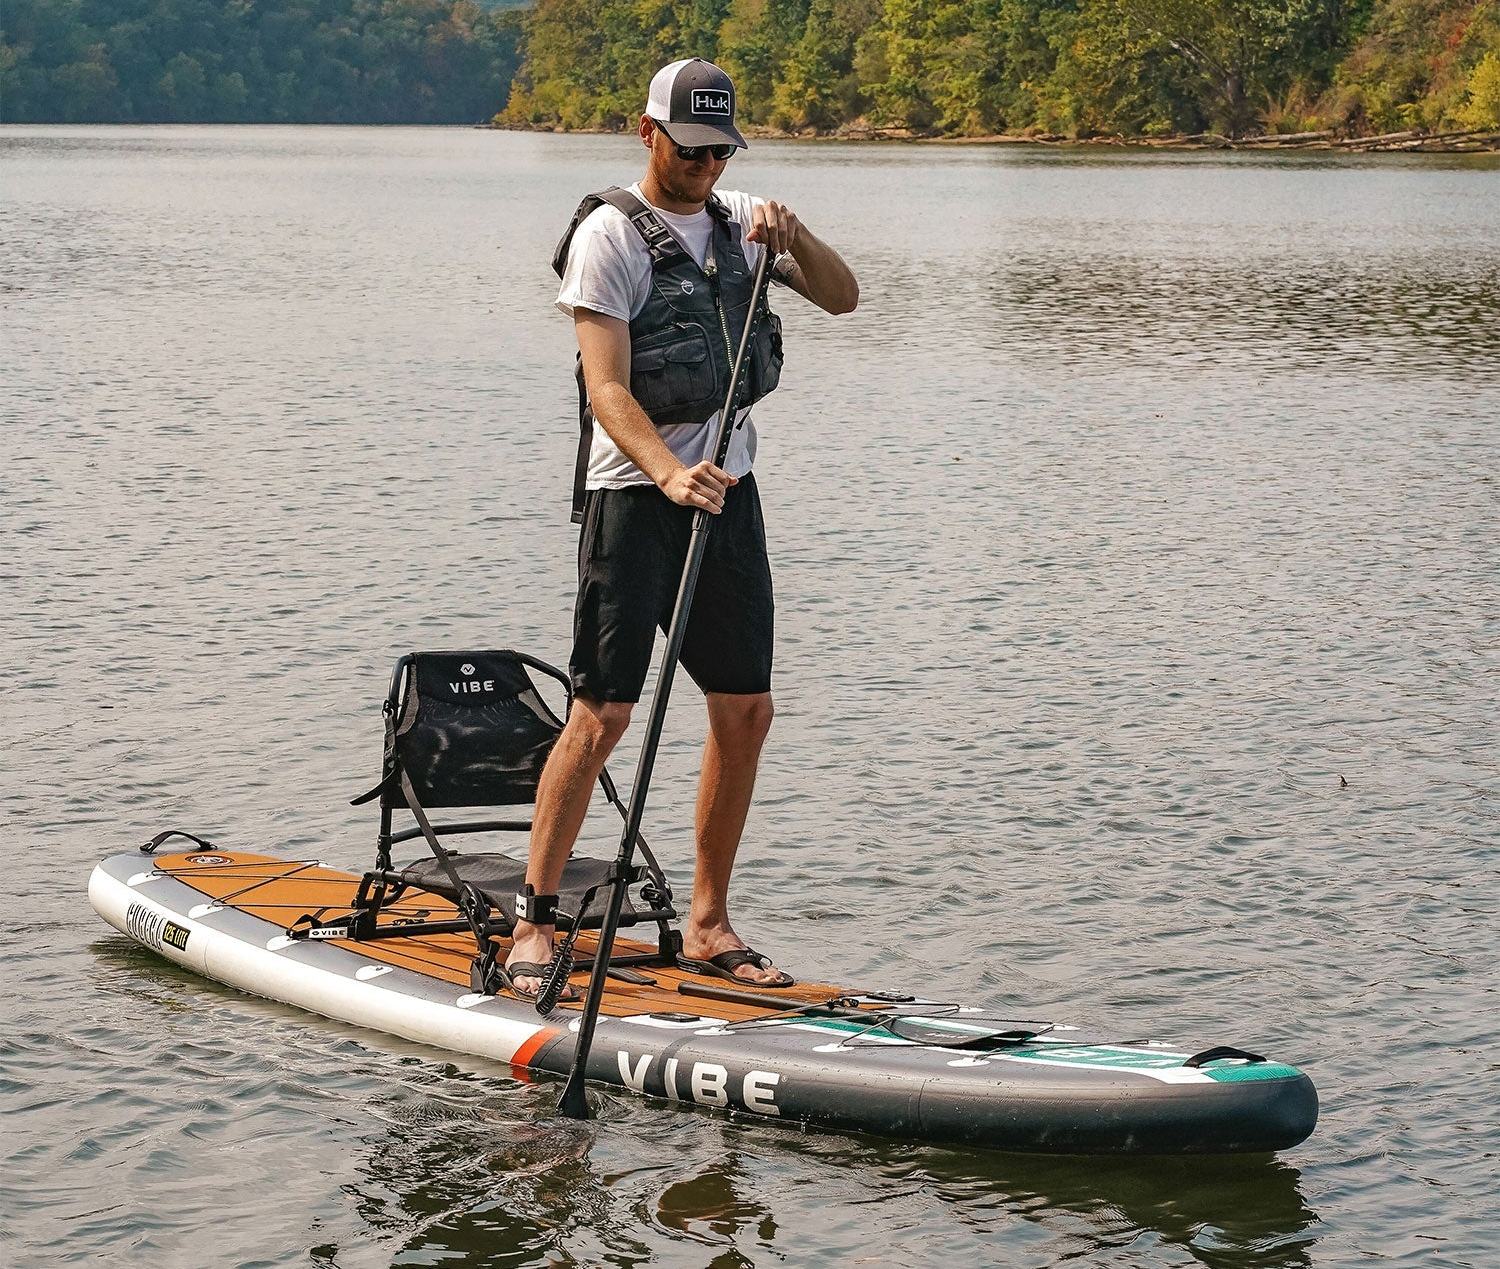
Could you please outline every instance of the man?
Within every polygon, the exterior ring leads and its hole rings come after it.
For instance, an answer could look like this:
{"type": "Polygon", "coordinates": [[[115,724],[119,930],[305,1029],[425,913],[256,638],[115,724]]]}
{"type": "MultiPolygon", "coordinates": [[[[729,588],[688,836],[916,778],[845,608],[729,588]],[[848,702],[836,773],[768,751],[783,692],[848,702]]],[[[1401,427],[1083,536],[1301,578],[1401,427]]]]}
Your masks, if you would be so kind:
{"type": "MultiPolygon", "coordinates": [[[[790,986],[793,980],[735,934],[726,904],[730,877],[750,804],[759,756],[771,722],[772,593],[759,502],[751,470],[757,440],[748,407],[742,407],[723,469],[713,463],[712,448],[733,354],[749,312],[751,278],[762,250],[778,253],[775,278],[830,313],[851,312],[858,301],[858,284],[838,253],[814,236],[786,206],[737,193],[713,194],[731,155],[747,144],[734,125],[735,91],[725,72],[698,58],[665,66],[653,79],[637,132],[648,153],[646,176],[628,191],[612,190],[585,200],[557,253],[562,285],[557,304],[574,321],[583,387],[586,472],[571,671],[575,703],[539,782],[525,892],[506,971],[513,993],[533,998],[552,952],[558,885],[604,763],[623,734],[649,668],[656,629],[669,621],[697,508],[716,516],[682,648],[681,664],[706,694],[708,726],[696,811],[697,858],[692,904],[683,932],[683,966],[760,987],[790,986]]],[[[780,366],[779,327],[768,313],[758,329],[748,374],[750,401],[774,388],[780,366]]]]}

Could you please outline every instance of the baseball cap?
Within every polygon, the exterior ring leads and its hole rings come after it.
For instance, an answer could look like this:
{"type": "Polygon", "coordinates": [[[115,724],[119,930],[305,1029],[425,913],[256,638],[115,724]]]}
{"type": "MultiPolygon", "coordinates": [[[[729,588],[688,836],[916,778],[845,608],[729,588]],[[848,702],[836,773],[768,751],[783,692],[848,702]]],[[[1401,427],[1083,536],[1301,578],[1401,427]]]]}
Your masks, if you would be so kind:
{"type": "Polygon", "coordinates": [[[728,75],[716,65],[699,58],[674,61],[657,72],[650,84],[646,114],[655,120],[668,125],[670,138],[679,145],[688,147],[731,143],[740,148],[749,148],[734,124],[736,97],[734,86],[728,75]]]}

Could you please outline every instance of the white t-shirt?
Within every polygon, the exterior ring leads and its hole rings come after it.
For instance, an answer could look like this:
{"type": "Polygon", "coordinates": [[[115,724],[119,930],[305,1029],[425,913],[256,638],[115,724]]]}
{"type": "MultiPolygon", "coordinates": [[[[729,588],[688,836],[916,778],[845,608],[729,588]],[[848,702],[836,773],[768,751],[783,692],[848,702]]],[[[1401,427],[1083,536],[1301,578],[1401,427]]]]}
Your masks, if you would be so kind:
{"type": "MultiPolygon", "coordinates": [[[[642,237],[626,216],[610,204],[600,205],[579,225],[571,245],[556,306],[571,318],[576,306],[629,322],[644,308],[651,289],[651,257],[642,237]]],[[[653,483],[595,422],[586,483],[588,489],[617,488],[653,483]]],[[[712,458],[719,411],[703,423],[659,426],[656,430],[673,454],[688,467],[712,458]]],[[[657,215],[701,267],[705,262],[714,220],[706,209],[685,216],[652,206],[657,215]]],[[[732,476],[741,477],[751,471],[756,449],[756,435],[748,407],[741,409],[723,468],[732,476]]],[[[761,244],[744,240],[752,225],[753,206],[761,200],[737,191],[715,192],[741,230],[741,247],[752,270],[760,259],[761,244]]],[[[631,193],[647,202],[638,183],[629,187],[631,193]]]]}

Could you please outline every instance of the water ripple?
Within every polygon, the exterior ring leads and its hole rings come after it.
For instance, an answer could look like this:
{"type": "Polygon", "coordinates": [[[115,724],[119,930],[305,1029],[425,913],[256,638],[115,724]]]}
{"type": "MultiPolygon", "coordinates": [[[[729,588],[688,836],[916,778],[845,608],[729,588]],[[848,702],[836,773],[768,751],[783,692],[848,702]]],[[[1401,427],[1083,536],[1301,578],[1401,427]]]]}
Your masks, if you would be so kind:
{"type": "MultiPolygon", "coordinates": [[[[417,645],[502,644],[565,658],[572,593],[570,333],[552,311],[547,255],[578,194],[630,174],[629,140],[424,129],[5,129],[0,298],[14,374],[5,388],[4,694],[13,741],[0,786],[22,905],[0,940],[13,1005],[0,1047],[6,1253],[15,1264],[285,1265],[912,1264],[943,1254],[980,1265],[1343,1266],[1380,1257],[1464,1269],[1492,1263],[1497,940],[1496,577],[1500,570],[1494,424],[1500,416],[1500,208],[1493,162],[1219,156],[1140,158],[969,148],[755,145],[735,179],[785,196],[861,273],[861,310],[835,323],[786,303],[786,386],[762,407],[761,473],[778,588],[778,718],[739,872],[745,933],[802,972],[1092,1020],[1112,1029],[1263,1045],[1311,1069],[1324,1099],[1319,1133],[1285,1160],[1099,1161],[1019,1159],[738,1122],[611,1097],[586,1127],[555,1117],[555,1087],[256,1001],[179,972],[99,927],[81,897],[92,861],[176,825],[233,845],[364,863],[375,824],[348,804],[379,768],[379,702],[392,657],[417,645]]],[[[685,875],[702,718],[690,692],[673,698],[647,831],[673,874],[685,875]]],[[[594,819],[592,853],[614,849],[610,823],[594,819]]]]}

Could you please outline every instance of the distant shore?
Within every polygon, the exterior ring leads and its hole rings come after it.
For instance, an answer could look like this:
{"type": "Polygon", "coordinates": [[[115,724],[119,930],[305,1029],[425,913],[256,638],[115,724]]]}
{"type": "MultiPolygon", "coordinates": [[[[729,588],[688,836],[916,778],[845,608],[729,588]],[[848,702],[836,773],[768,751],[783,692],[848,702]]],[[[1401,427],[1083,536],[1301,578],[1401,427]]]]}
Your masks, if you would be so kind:
{"type": "MultiPolygon", "coordinates": [[[[788,131],[752,125],[741,130],[752,139],[779,139],[857,142],[906,142],[954,145],[1027,145],[1047,147],[1077,146],[1161,150],[1316,150],[1340,152],[1479,153],[1500,152],[1500,130],[1485,130],[1437,133],[1413,131],[1351,137],[1323,131],[1231,138],[1210,132],[1160,138],[1103,136],[1076,138],[1058,134],[998,134],[956,137],[936,136],[902,128],[881,128],[859,122],[830,131],[788,131]]],[[[504,130],[608,134],[618,130],[602,128],[565,129],[547,125],[492,124],[504,130]]]]}

